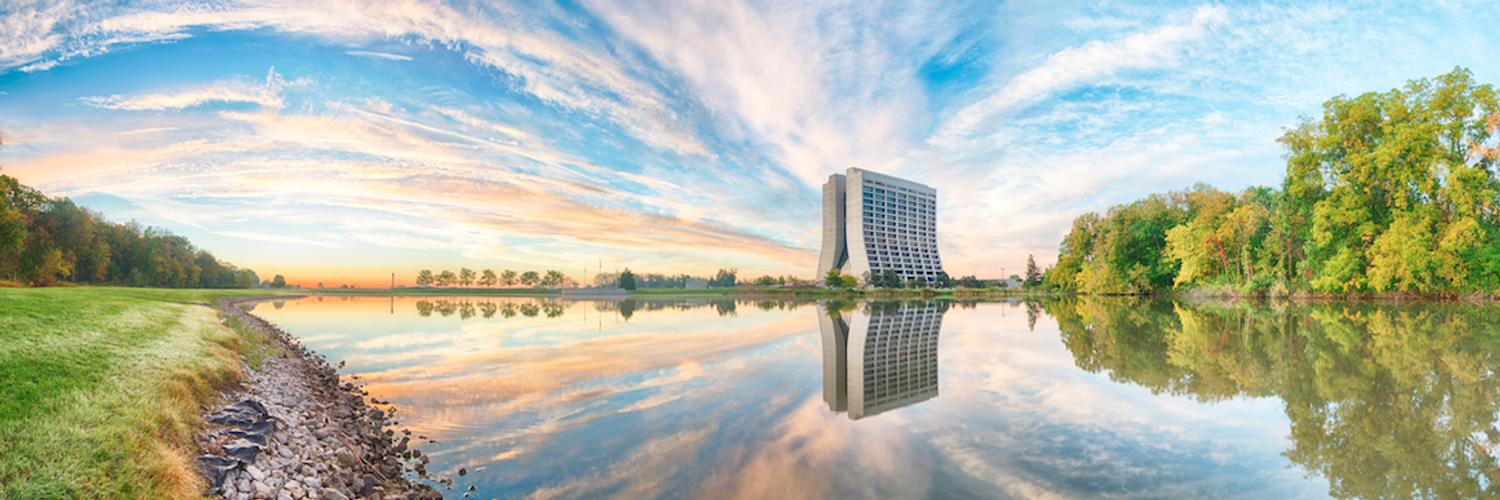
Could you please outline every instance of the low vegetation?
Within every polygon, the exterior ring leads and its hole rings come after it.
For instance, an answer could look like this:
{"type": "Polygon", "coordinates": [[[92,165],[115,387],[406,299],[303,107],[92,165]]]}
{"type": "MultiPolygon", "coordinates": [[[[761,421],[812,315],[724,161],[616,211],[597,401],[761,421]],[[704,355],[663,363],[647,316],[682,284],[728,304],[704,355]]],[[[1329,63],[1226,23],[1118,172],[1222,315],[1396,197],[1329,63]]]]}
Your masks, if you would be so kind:
{"type": "Polygon", "coordinates": [[[196,471],[193,437],[200,405],[211,400],[240,370],[236,354],[247,347],[244,340],[221,324],[212,310],[190,304],[251,291],[179,290],[88,287],[84,288],[0,288],[0,303],[5,303],[5,314],[0,315],[0,499],[131,499],[200,498],[203,485],[196,471]]]}
{"type": "Polygon", "coordinates": [[[1364,294],[1463,295],[1495,290],[1500,284],[1500,186],[1495,170],[1500,154],[1500,104],[1493,86],[1477,84],[1468,70],[1459,69],[1433,80],[1419,79],[1391,92],[1336,97],[1325,104],[1321,119],[1307,119],[1278,139],[1287,152],[1286,176],[1280,189],[1256,186],[1234,194],[1203,185],[1114,207],[1103,215],[1091,213],[1078,218],[1061,244],[1057,265],[1046,274],[1046,283],[1053,289],[1102,294],[1139,294],[1215,287],[1240,295],[1360,295],[1364,294]]]}

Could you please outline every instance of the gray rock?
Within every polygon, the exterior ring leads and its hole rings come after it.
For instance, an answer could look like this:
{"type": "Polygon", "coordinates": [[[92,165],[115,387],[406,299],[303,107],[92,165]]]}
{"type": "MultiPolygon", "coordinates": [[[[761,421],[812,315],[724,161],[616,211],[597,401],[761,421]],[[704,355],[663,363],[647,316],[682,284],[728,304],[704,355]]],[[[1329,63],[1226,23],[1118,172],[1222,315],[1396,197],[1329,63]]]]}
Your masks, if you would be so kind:
{"type": "Polygon", "coordinates": [[[321,494],[323,500],[350,500],[347,496],[337,490],[324,488],[321,494]]]}
{"type": "Polygon", "coordinates": [[[245,470],[255,481],[263,481],[267,477],[265,472],[255,465],[251,463],[250,465],[246,465],[245,470]]]}
{"type": "Polygon", "coordinates": [[[273,497],[271,488],[263,482],[257,480],[252,482],[253,498],[267,500],[273,497]]]}
{"type": "Polygon", "coordinates": [[[357,461],[353,454],[344,449],[340,449],[335,454],[335,458],[338,464],[342,466],[351,466],[356,465],[357,461]]]}

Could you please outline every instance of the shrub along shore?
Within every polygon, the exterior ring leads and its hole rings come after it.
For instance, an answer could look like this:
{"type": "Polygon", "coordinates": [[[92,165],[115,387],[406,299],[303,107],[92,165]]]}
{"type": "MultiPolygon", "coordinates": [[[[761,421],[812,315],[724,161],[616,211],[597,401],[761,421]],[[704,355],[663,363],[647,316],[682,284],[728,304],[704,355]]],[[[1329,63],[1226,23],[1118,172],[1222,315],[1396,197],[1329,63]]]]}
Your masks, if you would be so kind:
{"type": "MultiPolygon", "coordinates": [[[[0,288],[5,313],[0,316],[0,498],[37,499],[198,499],[209,489],[198,462],[205,409],[240,395],[240,378],[266,359],[281,359],[273,365],[302,369],[320,362],[268,325],[248,329],[243,318],[233,322],[239,329],[226,327],[220,314],[244,313],[204,307],[219,300],[254,295],[259,291],[83,287],[18,289],[0,288]]],[[[328,399],[329,409],[365,423],[339,426],[357,436],[379,435],[384,420],[356,396],[328,399]]],[[[388,465],[394,443],[362,438],[353,440],[368,451],[356,457],[368,466],[388,465]]],[[[346,477],[324,481],[328,486],[358,495],[368,474],[346,473],[346,477]]],[[[391,492],[407,486],[389,484],[383,479],[373,486],[391,492]]],[[[350,395],[359,391],[351,385],[341,390],[350,395]]],[[[334,392],[341,387],[333,375],[334,392]]]]}

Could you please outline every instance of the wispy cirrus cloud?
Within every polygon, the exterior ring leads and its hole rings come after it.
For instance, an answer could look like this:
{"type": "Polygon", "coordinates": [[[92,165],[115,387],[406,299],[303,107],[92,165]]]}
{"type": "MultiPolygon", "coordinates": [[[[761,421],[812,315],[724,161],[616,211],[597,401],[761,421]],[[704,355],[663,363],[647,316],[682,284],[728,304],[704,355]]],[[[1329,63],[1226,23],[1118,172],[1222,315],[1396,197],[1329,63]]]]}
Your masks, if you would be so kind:
{"type": "Polygon", "coordinates": [[[413,59],[409,56],[381,52],[361,51],[347,51],[346,54],[357,56],[396,61],[410,61],[413,59]]]}
{"type": "Polygon", "coordinates": [[[113,95],[80,97],[79,101],[90,106],[105,109],[134,111],[151,110],[178,110],[208,103],[253,103],[268,108],[277,109],[285,106],[280,93],[284,83],[272,67],[263,82],[255,82],[239,79],[222,80],[199,86],[192,86],[171,92],[130,96],[113,95]]]}
{"type": "Polygon", "coordinates": [[[1048,55],[1044,63],[1008,80],[992,94],[959,110],[950,117],[930,140],[937,145],[947,145],[960,138],[971,136],[995,116],[1076,86],[1092,83],[1117,71],[1152,68],[1182,62],[1188,44],[1207,35],[1212,27],[1228,21],[1226,10],[1221,7],[1207,6],[1198,9],[1187,23],[1167,25],[1112,41],[1092,41],[1080,47],[1065,49],[1048,55]]]}

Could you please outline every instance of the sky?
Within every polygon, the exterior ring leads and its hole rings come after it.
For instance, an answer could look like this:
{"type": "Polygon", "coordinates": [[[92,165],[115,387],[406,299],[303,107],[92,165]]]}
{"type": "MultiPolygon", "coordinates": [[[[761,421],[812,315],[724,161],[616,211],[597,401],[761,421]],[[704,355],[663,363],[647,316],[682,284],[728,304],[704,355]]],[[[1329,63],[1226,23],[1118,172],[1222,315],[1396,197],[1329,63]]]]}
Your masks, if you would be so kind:
{"type": "Polygon", "coordinates": [[[745,275],[813,276],[821,234],[821,183],[853,166],[925,183],[938,191],[938,241],[947,273],[992,278],[1022,272],[1028,255],[1047,266],[1074,217],[1202,181],[1225,190],[1280,184],[1286,163],[1275,140],[1334,96],[1384,91],[1465,66],[1483,83],[1500,82],[1494,4],[1481,2],[1343,3],[632,0],[533,1],[289,0],[103,2],[8,0],[0,7],[0,172],[106,214],[182,234],[227,262],[303,284],[411,284],[418,269],[561,270],[570,276],[628,267],[638,272],[705,275],[730,267],[745,275]]]}

